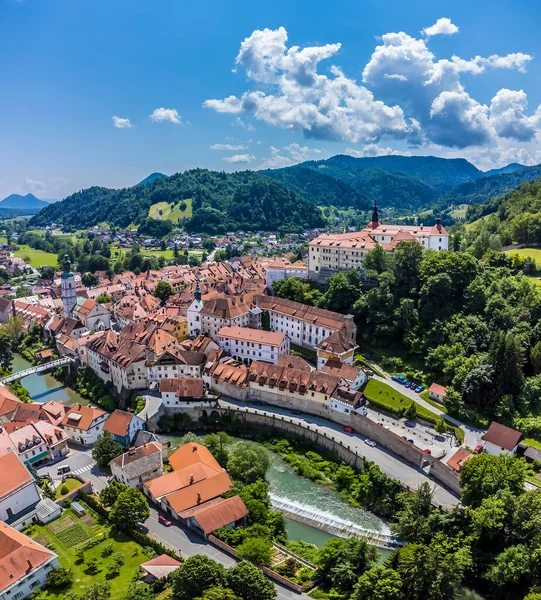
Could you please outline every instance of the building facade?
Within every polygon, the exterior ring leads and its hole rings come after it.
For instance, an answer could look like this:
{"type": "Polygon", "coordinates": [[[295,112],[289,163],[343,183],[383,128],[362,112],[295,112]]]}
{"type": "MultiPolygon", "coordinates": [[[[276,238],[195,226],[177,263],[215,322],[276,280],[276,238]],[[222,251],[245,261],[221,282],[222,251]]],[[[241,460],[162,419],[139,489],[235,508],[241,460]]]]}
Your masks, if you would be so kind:
{"type": "Polygon", "coordinates": [[[288,336],[284,333],[264,331],[265,330],[233,326],[220,329],[216,338],[220,347],[227,352],[237,360],[249,365],[255,360],[260,360],[277,364],[279,356],[290,353],[290,342],[288,336]]]}

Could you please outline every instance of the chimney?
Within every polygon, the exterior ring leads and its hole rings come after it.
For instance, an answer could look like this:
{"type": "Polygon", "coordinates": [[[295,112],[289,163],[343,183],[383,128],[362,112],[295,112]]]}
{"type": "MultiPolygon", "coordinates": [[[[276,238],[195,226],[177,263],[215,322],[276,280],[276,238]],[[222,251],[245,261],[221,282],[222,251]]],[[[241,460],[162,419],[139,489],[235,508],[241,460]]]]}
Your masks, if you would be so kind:
{"type": "Polygon", "coordinates": [[[196,452],[197,451],[197,447],[195,444],[192,448],[192,452],[196,452]]]}
{"type": "Polygon", "coordinates": [[[201,501],[201,495],[199,492],[197,495],[197,504],[199,505],[201,501]]]}
{"type": "Polygon", "coordinates": [[[194,476],[192,473],[190,476],[190,480],[189,482],[191,486],[194,482],[194,476]]]}

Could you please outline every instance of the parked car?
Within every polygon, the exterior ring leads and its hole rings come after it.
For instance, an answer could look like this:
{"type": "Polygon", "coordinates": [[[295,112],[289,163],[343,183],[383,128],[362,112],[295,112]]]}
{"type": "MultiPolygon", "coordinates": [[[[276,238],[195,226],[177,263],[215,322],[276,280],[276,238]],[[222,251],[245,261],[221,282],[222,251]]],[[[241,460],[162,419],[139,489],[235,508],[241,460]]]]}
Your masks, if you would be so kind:
{"type": "Polygon", "coordinates": [[[159,515],[158,518],[159,523],[167,527],[173,526],[172,525],[172,521],[171,521],[164,516],[163,515],[159,515]]]}
{"type": "Polygon", "coordinates": [[[406,388],[410,388],[411,384],[411,382],[407,381],[404,385],[406,388]]]}
{"type": "Polygon", "coordinates": [[[412,439],[408,439],[407,441],[412,444],[414,444],[414,440],[412,439]]]}
{"type": "Polygon", "coordinates": [[[374,372],[373,370],[369,369],[368,370],[367,368],[366,373],[368,376],[373,377],[375,373],[374,372]]]}
{"type": "Polygon", "coordinates": [[[348,426],[344,426],[342,429],[343,431],[347,433],[353,434],[355,433],[355,429],[352,427],[348,426]]]}
{"type": "Polygon", "coordinates": [[[425,386],[421,385],[420,385],[416,387],[415,390],[416,393],[420,393],[425,390],[425,386]]]}
{"type": "Polygon", "coordinates": [[[62,465],[57,468],[57,474],[60,475],[67,473],[71,471],[71,467],[68,465],[62,465]]]}
{"type": "Polygon", "coordinates": [[[427,450],[426,448],[423,452],[427,454],[432,454],[431,450],[427,448],[427,450]]]}
{"type": "Polygon", "coordinates": [[[369,360],[372,359],[372,354],[370,353],[364,353],[363,357],[369,360]]]}
{"type": "Polygon", "coordinates": [[[377,445],[375,441],[369,439],[365,439],[365,444],[366,444],[371,447],[376,447],[376,445],[377,445]]]}
{"type": "Polygon", "coordinates": [[[483,452],[484,450],[484,446],[481,444],[480,444],[476,446],[475,451],[479,453],[483,452]]]}

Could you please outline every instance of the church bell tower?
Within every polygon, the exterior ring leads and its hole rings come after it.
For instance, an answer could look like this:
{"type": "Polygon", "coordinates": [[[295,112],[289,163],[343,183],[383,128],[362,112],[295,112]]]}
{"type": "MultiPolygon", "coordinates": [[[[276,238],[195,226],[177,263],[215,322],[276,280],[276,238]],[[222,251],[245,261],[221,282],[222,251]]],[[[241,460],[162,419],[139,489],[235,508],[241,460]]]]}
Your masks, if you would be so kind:
{"type": "Polygon", "coordinates": [[[61,278],[61,289],[64,313],[64,317],[68,318],[71,314],[76,304],[76,291],[75,278],[71,268],[70,261],[67,253],[64,258],[63,266],[63,270],[61,278]]]}

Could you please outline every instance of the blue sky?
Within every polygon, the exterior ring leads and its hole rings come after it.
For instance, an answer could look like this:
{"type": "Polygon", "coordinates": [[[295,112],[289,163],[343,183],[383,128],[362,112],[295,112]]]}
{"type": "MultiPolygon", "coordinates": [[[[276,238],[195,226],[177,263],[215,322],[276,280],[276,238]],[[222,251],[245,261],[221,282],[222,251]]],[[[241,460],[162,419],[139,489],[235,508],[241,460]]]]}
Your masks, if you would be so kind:
{"type": "Polygon", "coordinates": [[[541,122],[541,56],[538,32],[541,21],[536,1],[393,0],[277,1],[157,0],[0,0],[1,79],[0,108],[1,143],[0,196],[31,191],[43,198],[59,198],[89,185],[130,186],[155,170],[169,174],[194,167],[230,170],[279,166],[345,152],[360,156],[399,153],[465,157],[484,169],[517,161],[530,164],[541,163],[538,133],[541,122]]]}

